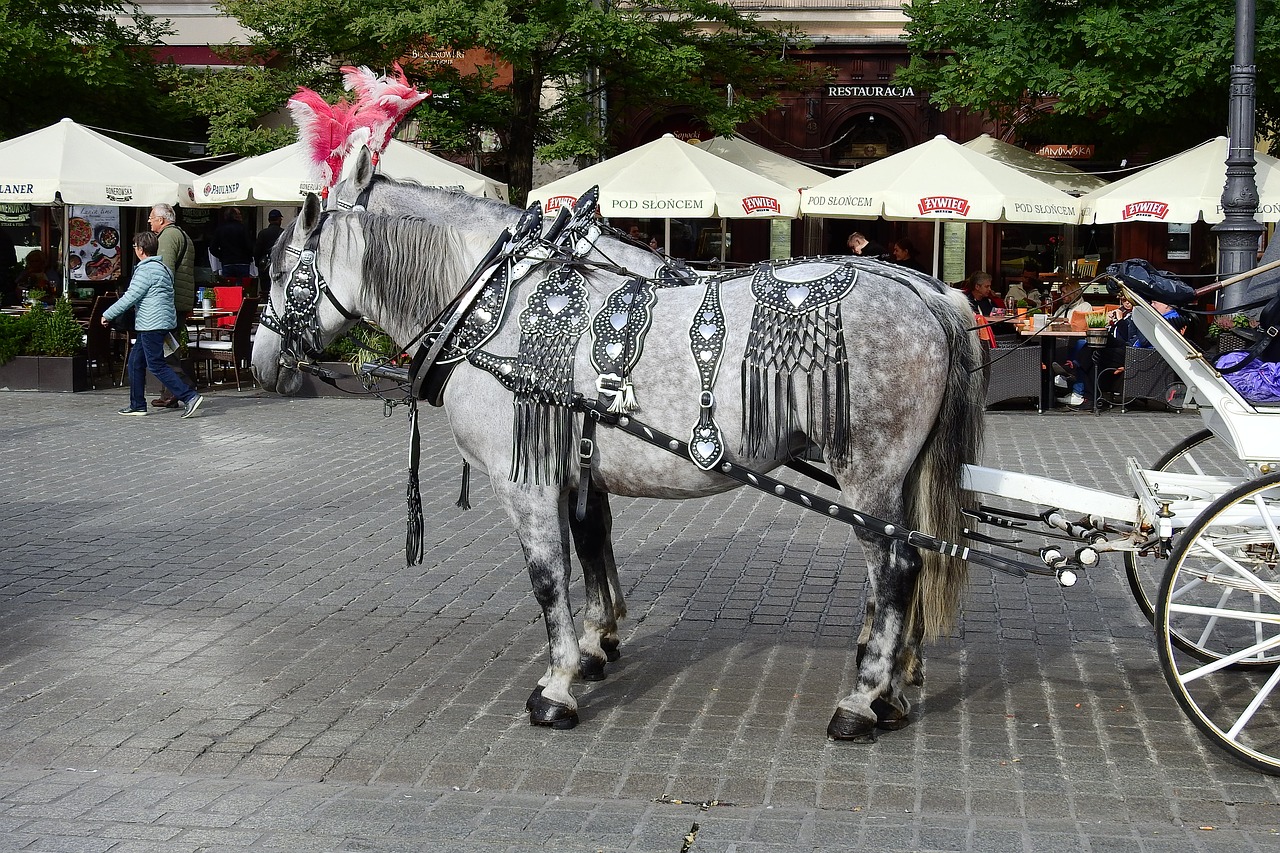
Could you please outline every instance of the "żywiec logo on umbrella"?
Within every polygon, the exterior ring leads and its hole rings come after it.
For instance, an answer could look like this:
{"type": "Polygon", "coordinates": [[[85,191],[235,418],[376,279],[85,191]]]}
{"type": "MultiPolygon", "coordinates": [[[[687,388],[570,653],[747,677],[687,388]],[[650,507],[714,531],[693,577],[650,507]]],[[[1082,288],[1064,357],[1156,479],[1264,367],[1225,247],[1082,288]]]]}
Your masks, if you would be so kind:
{"type": "Polygon", "coordinates": [[[970,203],[967,199],[949,196],[933,196],[921,198],[918,203],[918,208],[920,215],[941,214],[953,214],[961,216],[968,216],[970,208],[970,203]]]}
{"type": "Polygon", "coordinates": [[[751,214],[762,212],[766,212],[780,214],[780,204],[777,198],[762,196],[743,197],[742,204],[743,208],[746,213],[751,214]]]}
{"type": "Polygon", "coordinates": [[[1169,205],[1163,202],[1155,201],[1141,201],[1127,204],[1122,211],[1122,219],[1127,220],[1140,217],[1145,218],[1165,219],[1169,211],[1169,205]]]}
{"type": "Polygon", "coordinates": [[[576,202],[578,198],[568,195],[554,196],[547,199],[544,205],[544,212],[549,212],[557,210],[563,207],[567,207],[571,208],[576,202]]]}

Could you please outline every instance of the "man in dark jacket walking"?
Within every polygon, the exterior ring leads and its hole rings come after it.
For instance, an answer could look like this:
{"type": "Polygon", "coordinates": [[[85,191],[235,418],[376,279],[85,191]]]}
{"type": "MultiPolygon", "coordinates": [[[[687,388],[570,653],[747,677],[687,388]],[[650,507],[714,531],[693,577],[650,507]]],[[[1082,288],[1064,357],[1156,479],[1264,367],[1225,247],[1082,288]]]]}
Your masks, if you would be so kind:
{"type": "MultiPolygon", "coordinates": [[[[195,306],[195,247],[193,242],[175,222],[176,215],[172,205],[162,203],[153,206],[149,218],[150,228],[158,237],[158,256],[172,276],[176,321],[174,335],[180,334],[195,306]]],[[[193,387],[195,383],[183,370],[177,351],[165,357],[165,361],[183,382],[193,387]]],[[[159,398],[150,403],[159,408],[180,408],[180,402],[166,388],[159,398]]]]}
{"type": "Polygon", "coordinates": [[[280,210],[272,209],[268,215],[268,226],[262,229],[257,235],[254,250],[254,257],[258,272],[258,279],[261,287],[263,283],[270,283],[270,254],[272,249],[282,233],[282,215],[280,210]]]}
{"type": "Polygon", "coordinates": [[[211,252],[222,264],[222,276],[230,278],[239,278],[248,277],[253,259],[253,243],[248,228],[244,225],[241,212],[238,208],[233,207],[228,210],[226,219],[216,229],[209,247],[211,252]]]}

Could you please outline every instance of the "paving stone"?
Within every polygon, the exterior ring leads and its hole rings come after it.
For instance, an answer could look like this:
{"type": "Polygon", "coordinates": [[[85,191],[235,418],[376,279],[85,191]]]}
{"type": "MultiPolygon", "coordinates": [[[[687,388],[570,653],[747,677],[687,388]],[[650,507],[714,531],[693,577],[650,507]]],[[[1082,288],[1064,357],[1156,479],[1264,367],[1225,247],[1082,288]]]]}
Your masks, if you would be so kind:
{"type": "MultiPolygon", "coordinates": [[[[178,853],[208,849],[270,851],[675,851],[699,822],[695,853],[829,851],[1268,851],[1280,848],[1274,827],[1280,784],[1229,760],[1195,731],[1166,690],[1147,622],[1132,603],[1118,559],[1066,590],[974,570],[955,635],[925,649],[930,666],[909,727],[865,746],[825,740],[829,714],[857,677],[851,657],[866,587],[861,549],[851,531],[745,490],[689,503],[614,498],[614,540],[631,617],[622,624],[623,654],[603,682],[578,687],[582,725],[566,733],[529,727],[522,705],[545,665],[545,633],[511,529],[477,475],[469,513],[456,508],[458,457],[441,412],[422,410],[427,551],[418,567],[404,562],[403,421],[359,399],[284,400],[255,392],[213,392],[207,415],[188,423],[159,417],[119,424],[120,389],[69,395],[0,393],[0,785],[0,849],[178,853]]],[[[1149,459],[1200,427],[1198,417],[1149,412],[1084,417],[1012,411],[986,416],[987,461],[1127,494],[1122,457],[1149,459]]]]}

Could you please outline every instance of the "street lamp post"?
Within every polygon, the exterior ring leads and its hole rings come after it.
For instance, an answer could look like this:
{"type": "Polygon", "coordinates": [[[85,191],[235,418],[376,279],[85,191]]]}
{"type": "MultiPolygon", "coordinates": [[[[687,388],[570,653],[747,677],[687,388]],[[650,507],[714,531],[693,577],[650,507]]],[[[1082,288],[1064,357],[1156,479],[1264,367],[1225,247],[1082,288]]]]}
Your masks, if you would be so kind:
{"type": "MultiPolygon", "coordinates": [[[[1254,219],[1260,201],[1255,176],[1255,159],[1254,152],[1256,67],[1254,63],[1255,0],[1236,0],[1236,26],[1233,63],[1230,70],[1229,145],[1226,163],[1226,179],[1222,197],[1224,220],[1212,229],[1218,236],[1218,275],[1224,279],[1248,271],[1255,266],[1258,241],[1264,227],[1254,219]]],[[[1220,304],[1226,309],[1242,303],[1247,281],[1231,285],[1224,290],[1220,304]]]]}

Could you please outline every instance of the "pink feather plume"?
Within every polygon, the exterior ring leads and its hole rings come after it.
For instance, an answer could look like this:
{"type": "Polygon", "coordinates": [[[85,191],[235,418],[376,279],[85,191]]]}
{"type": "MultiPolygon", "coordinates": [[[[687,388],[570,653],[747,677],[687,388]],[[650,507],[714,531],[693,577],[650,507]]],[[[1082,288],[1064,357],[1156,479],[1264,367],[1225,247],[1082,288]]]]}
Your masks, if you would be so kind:
{"type": "Polygon", "coordinates": [[[430,92],[421,92],[411,85],[398,62],[392,65],[392,75],[377,76],[367,67],[344,66],[341,70],[344,75],[344,86],[347,91],[355,91],[357,95],[355,121],[357,126],[367,127],[370,132],[370,147],[375,155],[382,153],[388,144],[397,125],[416,106],[430,96],[430,92]]]}
{"type": "Polygon", "coordinates": [[[419,91],[410,85],[400,65],[395,63],[392,77],[377,75],[367,67],[342,66],[345,90],[357,93],[355,103],[342,100],[332,106],[313,90],[302,87],[289,100],[288,109],[308,151],[316,180],[328,189],[336,184],[341,177],[344,161],[348,155],[367,144],[376,159],[386,148],[396,127],[406,114],[430,95],[419,91]]]}
{"type": "Polygon", "coordinates": [[[300,138],[308,148],[316,179],[326,187],[334,186],[340,175],[343,161],[350,148],[349,140],[355,127],[355,105],[342,101],[334,105],[328,104],[318,93],[301,86],[298,92],[289,99],[288,108],[298,130],[300,138]]]}

